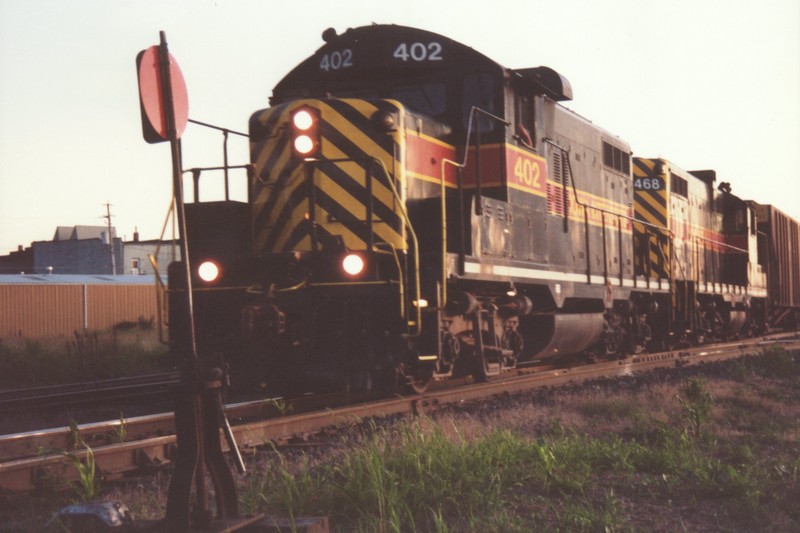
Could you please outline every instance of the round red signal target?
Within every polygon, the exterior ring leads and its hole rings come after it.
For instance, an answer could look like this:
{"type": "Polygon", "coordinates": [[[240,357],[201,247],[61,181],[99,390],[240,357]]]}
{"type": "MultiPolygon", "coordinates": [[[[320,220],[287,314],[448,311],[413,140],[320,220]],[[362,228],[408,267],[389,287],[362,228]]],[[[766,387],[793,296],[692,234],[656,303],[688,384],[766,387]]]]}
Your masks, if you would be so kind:
{"type": "MultiPolygon", "coordinates": [[[[166,113],[166,107],[163,101],[162,77],[159,65],[159,46],[153,46],[140,53],[137,59],[138,67],[139,89],[142,108],[153,131],[163,140],[168,140],[168,135],[166,113]]],[[[185,80],[179,67],[173,56],[169,53],[169,67],[176,134],[176,138],[180,138],[186,127],[188,120],[188,97],[185,80]]]]}

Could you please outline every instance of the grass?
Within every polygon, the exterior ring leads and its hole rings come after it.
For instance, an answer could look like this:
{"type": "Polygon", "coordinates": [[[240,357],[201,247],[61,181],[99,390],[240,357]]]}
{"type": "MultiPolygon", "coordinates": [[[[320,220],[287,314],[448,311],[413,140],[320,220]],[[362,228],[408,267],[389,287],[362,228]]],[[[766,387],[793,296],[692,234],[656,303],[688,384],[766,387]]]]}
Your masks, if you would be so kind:
{"type": "MultiPolygon", "coordinates": [[[[800,389],[800,366],[795,356],[769,352],[762,356],[706,369],[682,370],[668,379],[641,379],[623,395],[606,386],[587,386],[577,390],[556,389],[446,410],[430,417],[368,423],[340,438],[298,447],[271,448],[249,459],[249,473],[239,479],[240,510],[284,517],[329,516],[333,531],[390,532],[664,531],[800,531],[800,389]]],[[[141,517],[163,516],[167,477],[128,482],[114,486],[103,483],[104,497],[121,499],[141,517]]],[[[37,519],[18,515],[13,523],[35,524],[46,506],[41,503],[20,509],[36,509],[37,519]]]]}
{"type": "MultiPolygon", "coordinates": [[[[529,531],[533,523],[539,531],[625,531],[640,528],[634,516],[638,501],[667,501],[691,508],[710,500],[736,514],[745,508],[750,515],[759,513],[758,502],[768,493],[793,486],[797,493],[796,478],[770,473],[770,464],[754,464],[752,454],[728,454],[726,461],[712,444],[696,440],[692,433],[660,426],[653,442],[639,442],[614,436],[594,437],[575,432],[565,435],[544,435],[536,439],[517,435],[505,429],[494,429],[481,436],[448,436],[438,423],[424,418],[389,429],[375,428],[367,439],[331,463],[311,465],[307,457],[291,464],[282,453],[259,465],[242,492],[250,511],[265,510],[284,517],[327,515],[341,531],[529,531]],[[749,462],[739,462],[749,455],[749,462]]],[[[795,472],[799,463],[787,455],[782,458],[795,472]]],[[[456,420],[445,421],[459,431],[456,420]]]]}
{"type": "Polygon", "coordinates": [[[313,453],[276,450],[253,466],[241,493],[246,511],[264,511],[284,517],[327,515],[337,531],[555,531],[705,531],[730,530],[767,531],[800,529],[800,513],[794,505],[800,495],[800,386],[800,366],[792,355],[770,350],[763,355],[720,368],[722,378],[691,375],[677,382],[651,385],[621,397],[602,390],[579,393],[533,405],[522,397],[500,410],[457,411],[386,426],[371,425],[338,446],[313,453]],[[744,364],[749,381],[731,377],[744,364]]]}
{"type": "Polygon", "coordinates": [[[158,341],[157,332],[147,320],[136,323],[126,323],[106,331],[95,331],[77,332],[71,337],[58,337],[43,339],[13,338],[0,339],[0,358],[3,362],[4,370],[0,375],[0,389],[10,389],[58,384],[168,371],[173,368],[167,354],[167,347],[158,341]]]}

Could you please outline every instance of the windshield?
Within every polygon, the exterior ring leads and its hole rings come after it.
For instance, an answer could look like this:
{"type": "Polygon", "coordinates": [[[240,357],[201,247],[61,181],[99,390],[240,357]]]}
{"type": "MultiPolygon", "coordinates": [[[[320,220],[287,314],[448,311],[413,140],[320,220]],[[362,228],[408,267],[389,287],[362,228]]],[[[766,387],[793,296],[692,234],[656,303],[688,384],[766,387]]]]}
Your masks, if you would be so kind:
{"type": "Polygon", "coordinates": [[[446,101],[447,102],[445,85],[441,81],[393,86],[389,84],[384,90],[373,88],[339,88],[332,92],[331,96],[338,98],[361,98],[366,99],[375,98],[395,99],[412,111],[432,117],[439,117],[447,111],[446,101]]]}
{"type": "Polygon", "coordinates": [[[395,99],[401,102],[412,110],[430,116],[438,116],[443,114],[446,109],[446,93],[444,85],[440,83],[425,83],[406,86],[399,86],[394,88],[391,93],[391,98],[395,99]]]}

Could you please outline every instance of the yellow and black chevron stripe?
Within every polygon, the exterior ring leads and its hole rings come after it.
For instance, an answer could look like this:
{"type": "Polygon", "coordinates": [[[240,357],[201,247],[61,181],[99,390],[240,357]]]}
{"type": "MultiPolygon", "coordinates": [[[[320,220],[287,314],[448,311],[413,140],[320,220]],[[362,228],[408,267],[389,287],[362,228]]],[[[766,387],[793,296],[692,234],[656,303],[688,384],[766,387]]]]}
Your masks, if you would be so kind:
{"type": "Polygon", "coordinates": [[[633,178],[634,182],[634,219],[648,224],[634,222],[634,233],[638,246],[642,247],[641,252],[637,254],[637,273],[655,278],[669,278],[670,268],[670,242],[668,230],[669,212],[669,175],[667,162],[660,159],[652,159],[634,158],[633,178]]]}
{"type": "Polygon", "coordinates": [[[255,167],[255,177],[252,195],[253,209],[254,253],[312,250],[311,220],[315,220],[318,242],[341,239],[349,250],[366,250],[370,241],[387,243],[397,249],[405,249],[406,243],[401,198],[396,197],[388,180],[393,178],[395,190],[401,195],[405,189],[405,174],[401,163],[404,150],[404,141],[400,131],[388,133],[376,126],[373,118],[379,110],[398,114],[397,124],[402,124],[402,107],[394,101],[349,99],[300,100],[264,110],[251,118],[251,161],[255,167]],[[290,118],[292,112],[300,106],[312,106],[320,112],[320,152],[313,162],[302,162],[292,157],[290,118]],[[372,237],[366,216],[372,208],[372,237]],[[306,165],[311,165],[311,183],[306,165]]]}

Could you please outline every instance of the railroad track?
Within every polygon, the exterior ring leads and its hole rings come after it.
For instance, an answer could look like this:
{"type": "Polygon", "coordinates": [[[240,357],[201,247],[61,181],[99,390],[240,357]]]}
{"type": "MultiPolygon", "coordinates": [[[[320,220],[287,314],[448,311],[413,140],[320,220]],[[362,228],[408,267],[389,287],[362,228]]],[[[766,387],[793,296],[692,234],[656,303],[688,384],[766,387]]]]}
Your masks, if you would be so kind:
{"type": "Polygon", "coordinates": [[[29,410],[33,408],[47,408],[55,405],[76,404],[88,402],[99,402],[121,398],[132,398],[164,393],[172,389],[180,383],[180,374],[176,372],[168,372],[130,377],[30,388],[0,391],[0,413],[13,411],[21,409],[29,410]]]}
{"type": "MultiPolygon", "coordinates": [[[[478,384],[445,388],[418,395],[378,400],[348,396],[308,397],[285,400],[266,400],[225,406],[232,423],[234,435],[242,452],[247,453],[275,442],[279,443],[298,435],[317,433],[327,428],[352,425],[370,417],[429,412],[445,405],[473,401],[501,394],[515,393],[573,382],[629,375],[659,368],[689,365],[729,359],[755,353],[768,345],[780,343],[789,351],[800,350],[800,338],[793,334],[775,338],[693,348],[682,351],[637,355],[625,359],[560,370],[522,370],[517,375],[478,384]]],[[[128,438],[136,440],[113,443],[106,436],[119,433],[120,421],[80,426],[81,438],[90,445],[97,468],[108,480],[134,471],[150,469],[168,464],[176,452],[171,413],[140,417],[126,421],[128,438]]],[[[72,447],[69,430],[60,429],[0,436],[0,493],[18,493],[77,479],[77,472],[61,451],[72,447]]],[[[84,459],[88,453],[84,448],[69,453],[84,459]]]]}

